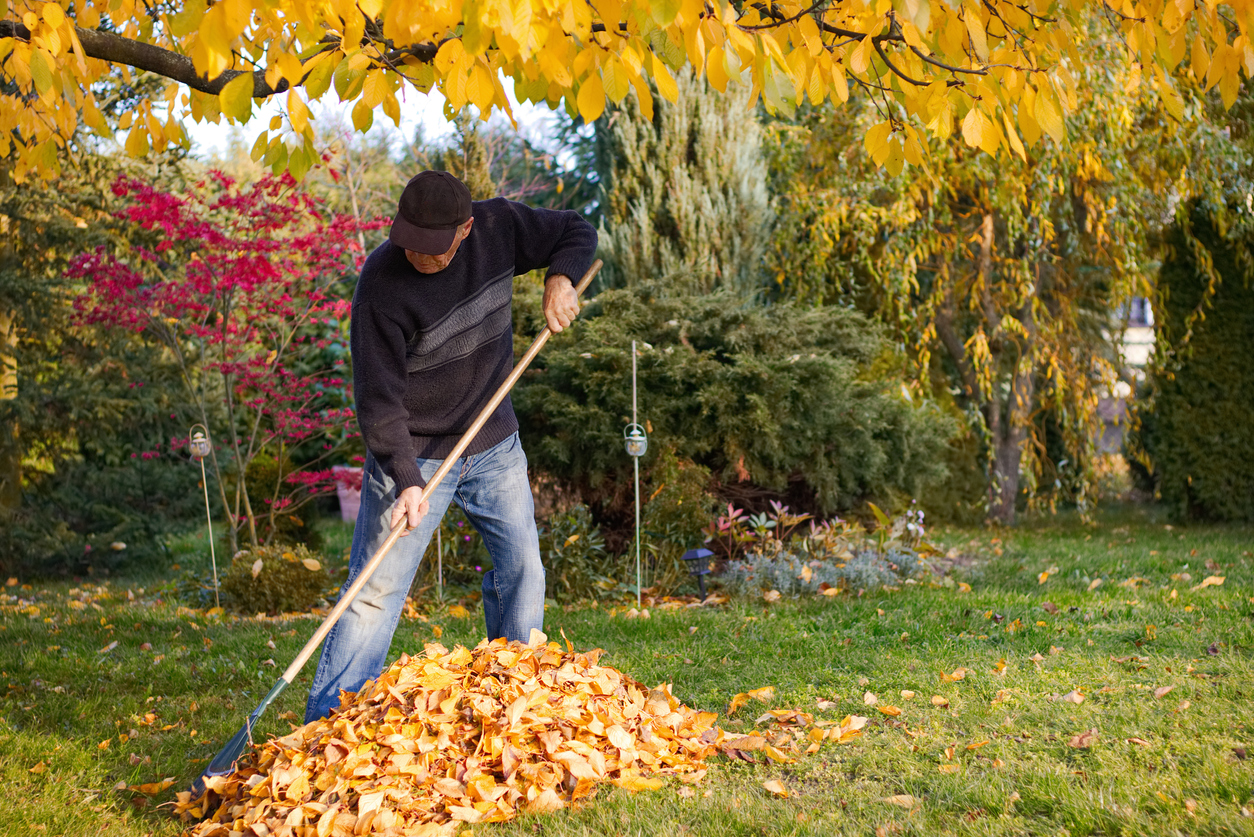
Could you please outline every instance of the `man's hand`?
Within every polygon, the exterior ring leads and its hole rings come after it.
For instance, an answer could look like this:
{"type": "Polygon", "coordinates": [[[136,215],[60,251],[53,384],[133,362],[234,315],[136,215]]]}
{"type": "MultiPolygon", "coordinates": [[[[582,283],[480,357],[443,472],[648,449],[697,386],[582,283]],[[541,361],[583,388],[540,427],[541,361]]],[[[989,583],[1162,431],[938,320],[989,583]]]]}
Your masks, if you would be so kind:
{"type": "Polygon", "coordinates": [[[554,333],[560,332],[576,318],[580,310],[578,298],[570,278],[561,274],[551,274],[546,280],[543,298],[543,311],[549,329],[554,333]]]}
{"type": "Polygon", "coordinates": [[[392,529],[402,520],[407,519],[407,529],[402,533],[402,537],[408,534],[408,530],[416,528],[429,509],[429,504],[423,496],[423,489],[417,486],[410,486],[402,491],[398,497],[392,512],[391,525],[392,529]]]}

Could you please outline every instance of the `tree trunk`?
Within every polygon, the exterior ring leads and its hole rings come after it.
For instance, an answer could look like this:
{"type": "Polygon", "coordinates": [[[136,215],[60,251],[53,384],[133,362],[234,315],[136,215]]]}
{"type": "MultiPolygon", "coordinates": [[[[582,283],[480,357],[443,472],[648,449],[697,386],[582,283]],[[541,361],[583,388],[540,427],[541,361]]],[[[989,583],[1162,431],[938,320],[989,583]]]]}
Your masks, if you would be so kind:
{"type": "MultiPolygon", "coordinates": [[[[19,437],[19,428],[16,418],[0,426],[0,520],[7,518],[16,510],[20,502],[22,470],[22,453],[19,437]]],[[[17,338],[16,317],[13,311],[0,311],[0,402],[15,400],[18,393],[16,359],[17,338]]]]}

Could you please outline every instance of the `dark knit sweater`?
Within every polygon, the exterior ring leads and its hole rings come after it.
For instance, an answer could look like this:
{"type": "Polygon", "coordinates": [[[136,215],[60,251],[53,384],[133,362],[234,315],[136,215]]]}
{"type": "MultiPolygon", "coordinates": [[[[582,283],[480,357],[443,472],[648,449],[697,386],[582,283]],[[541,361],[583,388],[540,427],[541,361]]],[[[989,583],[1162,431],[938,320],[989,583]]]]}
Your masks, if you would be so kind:
{"type": "MultiPolygon", "coordinates": [[[[514,276],[547,266],[549,274],[565,274],[576,283],[592,262],[597,241],[595,229],[576,212],[539,209],[500,198],[472,203],[473,227],[446,268],[434,274],[421,274],[410,265],[402,249],[386,241],[370,254],[363,268],[352,305],[351,345],[357,417],[368,449],[397,486],[396,490],[425,485],[415,458],[445,458],[512,369],[513,361],[511,302],[514,276]]],[[[519,427],[508,396],[467,448],[466,455],[481,452],[509,437],[519,427]]]]}

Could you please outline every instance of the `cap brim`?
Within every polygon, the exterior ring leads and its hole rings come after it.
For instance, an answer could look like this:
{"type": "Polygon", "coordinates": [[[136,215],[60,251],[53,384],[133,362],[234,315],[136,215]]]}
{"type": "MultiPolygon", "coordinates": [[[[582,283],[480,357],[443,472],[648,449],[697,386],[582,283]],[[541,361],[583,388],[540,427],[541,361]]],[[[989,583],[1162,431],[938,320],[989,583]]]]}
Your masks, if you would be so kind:
{"type": "Polygon", "coordinates": [[[442,255],[450,249],[456,236],[456,227],[449,229],[429,229],[416,226],[408,222],[398,214],[394,219],[389,235],[389,240],[394,244],[404,249],[427,255],[442,255]]]}

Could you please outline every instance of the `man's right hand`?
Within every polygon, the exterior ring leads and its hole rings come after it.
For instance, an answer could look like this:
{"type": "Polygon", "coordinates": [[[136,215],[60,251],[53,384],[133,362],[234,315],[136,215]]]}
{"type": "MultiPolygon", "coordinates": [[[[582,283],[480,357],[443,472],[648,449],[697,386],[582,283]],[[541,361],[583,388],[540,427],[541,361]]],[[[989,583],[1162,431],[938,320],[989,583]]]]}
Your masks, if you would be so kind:
{"type": "Polygon", "coordinates": [[[402,491],[398,497],[392,511],[391,528],[395,528],[398,523],[407,519],[407,528],[401,536],[405,536],[411,530],[417,527],[429,509],[429,504],[424,497],[423,488],[416,486],[410,486],[402,491]]]}

